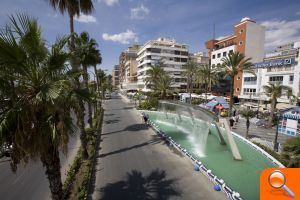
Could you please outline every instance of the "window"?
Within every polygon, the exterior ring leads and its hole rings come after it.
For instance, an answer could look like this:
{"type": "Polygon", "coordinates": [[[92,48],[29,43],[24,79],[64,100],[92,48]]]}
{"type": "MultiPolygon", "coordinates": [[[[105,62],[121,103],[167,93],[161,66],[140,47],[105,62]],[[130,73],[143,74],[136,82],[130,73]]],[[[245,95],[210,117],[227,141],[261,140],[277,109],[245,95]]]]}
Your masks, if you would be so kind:
{"type": "Polygon", "coordinates": [[[239,45],[243,45],[243,41],[241,41],[240,40],[239,45]]]}
{"type": "Polygon", "coordinates": [[[269,79],[270,82],[282,82],[283,80],[283,76],[270,76],[269,79]]]}
{"type": "Polygon", "coordinates": [[[237,80],[240,80],[241,79],[239,75],[237,78],[237,80]]]}
{"type": "Polygon", "coordinates": [[[223,57],[226,57],[227,52],[223,52],[223,57]]]}
{"type": "Polygon", "coordinates": [[[219,59],[221,57],[221,53],[218,53],[217,56],[219,59]]]}
{"type": "Polygon", "coordinates": [[[244,31],[242,28],[240,31],[240,33],[241,35],[244,31]]]}
{"type": "Polygon", "coordinates": [[[294,75],[290,75],[289,78],[289,82],[292,83],[293,83],[294,77],[294,75]]]}
{"type": "Polygon", "coordinates": [[[215,55],[212,55],[212,59],[215,59],[215,55]]]}
{"type": "Polygon", "coordinates": [[[240,90],[240,88],[236,88],[236,91],[239,92],[240,90]]]}
{"type": "Polygon", "coordinates": [[[233,52],[233,50],[231,50],[230,49],[229,54],[232,54],[233,52]]]}
{"type": "Polygon", "coordinates": [[[244,95],[252,95],[256,93],[256,89],[250,88],[244,88],[243,91],[244,95]]]}
{"type": "Polygon", "coordinates": [[[244,77],[244,82],[252,82],[257,81],[257,77],[244,77]]]}

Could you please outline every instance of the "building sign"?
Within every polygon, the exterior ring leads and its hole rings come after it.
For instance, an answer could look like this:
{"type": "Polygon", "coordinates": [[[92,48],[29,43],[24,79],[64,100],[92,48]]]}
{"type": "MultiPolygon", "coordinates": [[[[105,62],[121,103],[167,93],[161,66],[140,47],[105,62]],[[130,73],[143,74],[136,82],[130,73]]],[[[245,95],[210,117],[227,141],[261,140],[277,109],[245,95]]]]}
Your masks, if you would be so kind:
{"type": "Polygon", "coordinates": [[[280,59],[268,61],[258,63],[254,64],[254,68],[266,68],[277,67],[281,67],[288,66],[296,64],[295,58],[288,58],[284,59],[280,59]]]}

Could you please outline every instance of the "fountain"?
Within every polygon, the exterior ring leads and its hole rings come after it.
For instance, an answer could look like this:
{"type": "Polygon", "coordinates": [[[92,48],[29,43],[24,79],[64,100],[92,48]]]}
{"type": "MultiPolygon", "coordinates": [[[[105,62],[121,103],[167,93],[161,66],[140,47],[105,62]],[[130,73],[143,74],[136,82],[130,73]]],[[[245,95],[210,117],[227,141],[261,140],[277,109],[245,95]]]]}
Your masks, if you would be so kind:
{"type": "Polygon", "coordinates": [[[169,137],[177,143],[195,159],[199,160],[207,169],[211,169],[215,175],[224,180],[230,187],[239,192],[244,199],[259,199],[259,181],[260,173],[263,169],[273,167],[284,166],[258,147],[246,140],[228,130],[224,121],[216,122],[214,114],[200,107],[178,102],[160,101],[158,111],[145,111],[149,116],[150,121],[152,122],[169,137]],[[224,123],[224,128],[220,126],[224,123]]]}

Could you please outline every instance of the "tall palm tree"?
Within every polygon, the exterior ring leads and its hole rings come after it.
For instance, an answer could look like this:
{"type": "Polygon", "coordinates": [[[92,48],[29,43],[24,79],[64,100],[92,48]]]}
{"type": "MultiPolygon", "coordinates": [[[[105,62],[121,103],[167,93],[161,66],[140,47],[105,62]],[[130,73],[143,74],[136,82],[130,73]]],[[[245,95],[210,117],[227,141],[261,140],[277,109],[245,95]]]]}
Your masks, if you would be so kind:
{"type": "Polygon", "coordinates": [[[280,82],[272,83],[268,82],[269,85],[264,85],[263,88],[265,92],[265,93],[270,99],[271,105],[269,121],[269,127],[273,126],[272,125],[272,121],[274,116],[274,112],[276,108],[277,100],[279,98],[283,96],[288,96],[286,97],[290,98],[293,96],[292,93],[292,88],[288,86],[281,85],[280,82]]]}
{"type": "Polygon", "coordinates": [[[22,161],[27,162],[29,158],[39,158],[46,169],[45,173],[47,176],[52,197],[53,200],[59,200],[63,199],[59,152],[60,149],[66,149],[69,136],[74,132],[74,127],[70,113],[72,105],[69,96],[72,91],[67,79],[67,71],[66,64],[69,54],[64,50],[68,40],[67,38],[61,38],[48,50],[44,41],[41,35],[41,30],[36,20],[21,14],[17,14],[19,15],[10,17],[10,23],[0,33],[0,100],[1,104],[0,113],[0,146],[7,144],[11,146],[11,166],[13,171],[17,170],[17,165],[22,161]]]}
{"type": "Polygon", "coordinates": [[[245,118],[246,118],[246,134],[245,138],[249,138],[249,134],[250,120],[251,118],[255,117],[255,111],[249,109],[245,109],[241,111],[241,115],[245,118]]]}
{"type": "Polygon", "coordinates": [[[99,82],[99,77],[97,75],[97,65],[102,63],[102,59],[100,51],[101,50],[95,49],[94,50],[92,53],[92,64],[94,69],[94,73],[96,76],[96,80],[97,90],[100,91],[99,82]]]}
{"type": "Polygon", "coordinates": [[[172,79],[168,73],[164,71],[162,72],[164,73],[159,74],[158,78],[156,82],[156,86],[157,92],[159,92],[161,99],[165,99],[167,95],[172,89],[171,87],[172,83],[172,79]]]}
{"type": "MultiPolygon", "coordinates": [[[[94,65],[94,52],[96,51],[97,43],[93,38],[90,38],[89,34],[86,32],[82,32],[80,35],[75,37],[75,54],[79,61],[82,66],[83,74],[83,83],[86,90],[89,91],[89,83],[88,85],[89,80],[88,67],[94,65]]],[[[92,118],[92,107],[91,103],[88,103],[88,121],[91,128],[93,127],[92,118]]]]}
{"type": "Polygon", "coordinates": [[[201,87],[203,83],[204,84],[205,90],[205,99],[207,103],[207,94],[209,90],[211,93],[211,85],[217,83],[219,79],[218,72],[217,74],[218,70],[219,69],[213,68],[209,65],[200,65],[198,69],[196,75],[197,82],[199,83],[199,87],[201,87]]]}
{"type": "Polygon", "coordinates": [[[164,73],[164,69],[163,68],[165,67],[163,63],[161,62],[159,62],[155,65],[151,66],[151,68],[146,71],[146,75],[148,76],[144,79],[146,86],[147,87],[151,89],[156,93],[158,88],[157,87],[157,81],[160,74],[164,73]]]}
{"type": "Polygon", "coordinates": [[[187,92],[189,93],[190,99],[189,97],[189,101],[190,105],[192,103],[191,98],[191,94],[193,90],[193,84],[195,80],[195,78],[198,68],[198,64],[194,61],[190,59],[188,61],[182,68],[184,70],[183,75],[183,76],[187,78],[187,92]]]}
{"type": "Polygon", "coordinates": [[[80,16],[81,13],[86,14],[90,14],[93,10],[94,9],[93,2],[92,0],[49,0],[50,3],[53,8],[57,10],[63,14],[67,13],[69,16],[69,22],[71,37],[71,49],[72,51],[75,49],[74,42],[74,17],[76,16],[80,16]]]}
{"type": "Polygon", "coordinates": [[[223,70],[226,74],[226,76],[229,76],[231,80],[230,89],[230,106],[229,111],[230,117],[232,114],[233,101],[234,93],[234,81],[236,76],[240,73],[246,72],[247,73],[255,74],[253,68],[252,70],[252,65],[254,65],[250,62],[251,58],[246,58],[243,54],[238,52],[233,52],[235,53],[231,53],[227,56],[228,57],[222,58],[223,65],[221,66],[223,70]]]}
{"type": "Polygon", "coordinates": [[[100,69],[98,71],[97,69],[97,74],[96,74],[98,78],[100,91],[101,93],[101,97],[103,100],[104,96],[105,90],[104,84],[106,80],[106,75],[104,71],[100,69]]]}

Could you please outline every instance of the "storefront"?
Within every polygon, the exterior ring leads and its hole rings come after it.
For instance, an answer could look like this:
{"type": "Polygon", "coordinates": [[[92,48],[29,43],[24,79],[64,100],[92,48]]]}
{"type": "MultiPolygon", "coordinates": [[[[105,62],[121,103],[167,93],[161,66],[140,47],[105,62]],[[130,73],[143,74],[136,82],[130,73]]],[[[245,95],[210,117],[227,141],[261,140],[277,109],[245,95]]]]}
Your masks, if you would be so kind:
{"type": "Polygon", "coordinates": [[[300,136],[300,107],[292,107],[294,108],[285,109],[282,113],[282,117],[279,123],[278,127],[278,131],[279,133],[291,136],[300,136]]]}

